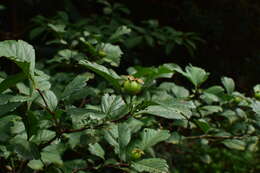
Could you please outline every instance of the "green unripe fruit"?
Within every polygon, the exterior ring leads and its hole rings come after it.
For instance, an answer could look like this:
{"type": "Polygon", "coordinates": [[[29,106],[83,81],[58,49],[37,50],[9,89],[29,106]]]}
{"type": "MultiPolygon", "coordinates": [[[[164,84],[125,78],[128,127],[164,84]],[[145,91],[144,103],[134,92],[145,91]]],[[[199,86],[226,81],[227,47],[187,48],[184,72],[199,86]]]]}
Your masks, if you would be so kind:
{"type": "Polygon", "coordinates": [[[101,57],[105,57],[106,56],[106,52],[101,50],[99,52],[98,50],[98,55],[101,57]]]}
{"type": "Polygon", "coordinates": [[[141,92],[142,88],[142,84],[141,84],[136,81],[134,81],[126,80],[123,85],[123,88],[126,93],[130,94],[135,95],[141,92]]]}
{"type": "Polygon", "coordinates": [[[242,100],[242,98],[238,96],[237,95],[234,99],[235,104],[236,103],[240,103],[242,100]]]}
{"type": "Polygon", "coordinates": [[[138,149],[133,149],[131,153],[131,158],[134,160],[139,159],[144,153],[142,150],[138,149]]]}
{"type": "Polygon", "coordinates": [[[255,93],[255,98],[259,100],[260,100],[260,91],[256,92],[255,93]]]}

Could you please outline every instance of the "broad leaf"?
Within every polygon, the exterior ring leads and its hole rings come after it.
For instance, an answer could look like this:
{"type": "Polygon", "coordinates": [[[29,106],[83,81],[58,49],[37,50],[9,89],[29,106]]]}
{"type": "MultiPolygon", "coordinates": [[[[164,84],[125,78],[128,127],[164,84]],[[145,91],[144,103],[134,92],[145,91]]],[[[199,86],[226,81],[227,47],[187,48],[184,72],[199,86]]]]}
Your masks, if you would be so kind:
{"type": "Polygon", "coordinates": [[[114,39],[114,41],[119,39],[122,35],[129,34],[131,31],[131,29],[126,26],[122,26],[116,29],[118,30],[114,31],[116,32],[112,34],[109,39],[110,40],[113,42],[114,39]]]}
{"type": "Polygon", "coordinates": [[[115,72],[111,69],[109,69],[104,66],[94,63],[88,61],[84,61],[82,60],[78,62],[80,63],[79,64],[84,66],[89,69],[93,71],[104,78],[106,80],[113,85],[116,89],[120,90],[121,88],[119,81],[120,79],[121,81],[121,77],[116,74],[116,72],[115,72]]]}
{"type": "Polygon", "coordinates": [[[64,163],[63,162],[59,153],[53,152],[49,152],[43,151],[45,152],[41,152],[41,159],[45,164],[49,164],[52,163],[57,165],[60,166],[64,163]]]}
{"type": "Polygon", "coordinates": [[[176,69],[176,71],[180,73],[184,76],[189,80],[191,81],[193,85],[197,88],[204,82],[206,81],[209,75],[210,74],[201,68],[190,65],[185,68],[185,72],[180,69],[176,69]]]}
{"type": "Polygon", "coordinates": [[[6,41],[0,42],[0,57],[5,57],[9,59],[15,63],[22,69],[24,73],[32,79],[34,75],[35,63],[35,52],[33,47],[27,43],[21,40],[16,41],[12,40],[8,40],[6,41]]]}
{"type": "Polygon", "coordinates": [[[36,101],[43,107],[47,107],[52,111],[54,111],[56,109],[58,102],[56,95],[52,92],[52,91],[48,90],[44,92],[43,95],[44,98],[47,104],[47,106],[45,103],[42,97],[41,98],[40,95],[36,101]]]}
{"type": "Polygon", "coordinates": [[[136,113],[139,114],[144,114],[144,113],[153,115],[161,117],[168,119],[185,119],[185,117],[180,113],[182,112],[177,109],[173,107],[166,106],[160,105],[152,105],[150,106],[149,106],[143,110],[142,110],[136,113]]]}
{"type": "Polygon", "coordinates": [[[228,140],[224,140],[222,143],[226,146],[231,149],[240,150],[245,150],[246,144],[244,141],[236,139],[226,139],[228,140]]]}
{"type": "Polygon", "coordinates": [[[62,94],[61,98],[64,99],[69,98],[70,95],[71,97],[71,95],[76,93],[82,89],[86,86],[86,82],[94,76],[89,75],[91,74],[86,73],[86,74],[79,75],[72,80],[65,88],[62,94]]]}
{"type": "Polygon", "coordinates": [[[170,136],[170,135],[169,131],[165,130],[159,130],[149,129],[145,128],[141,133],[141,140],[138,140],[136,144],[137,148],[142,149],[140,150],[145,150],[155,145],[160,142],[167,140],[170,136]]]}
{"type": "Polygon", "coordinates": [[[232,78],[224,77],[223,78],[222,76],[221,81],[225,88],[228,94],[232,94],[235,89],[235,84],[232,78]]]}
{"type": "Polygon", "coordinates": [[[148,85],[156,79],[161,78],[170,78],[173,76],[174,72],[174,70],[175,64],[164,64],[158,67],[144,67],[138,66],[130,68],[128,70],[132,76],[139,78],[144,78],[145,80],[146,85],[148,85]]]}
{"type": "Polygon", "coordinates": [[[133,168],[137,171],[141,173],[143,172],[156,173],[168,173],[168,166],[166,161],[162,159],[154,158],[150,158],[152,159],[144,159],[140,161],[131,163],[131,167],[133,168]]]}
{"type": "Polygon", "coordinates": [[[102,98],[101,104],[101,108],[104,113],[111,119],[116,119],[121,117],[125,115],[129,112],[128,107],[125,103],[121,96],[120,96],[105,94],[102,98]]]}
{"type": "Polygon", "coordinates": [[[15,86],[15,84],[24,80],[25,78],[26,80],[26,77],[24,73],[20,73],[10,76],[0,83],[0,93],[1,93],[7,89],[11,87],[15,86]]]}
{"type": "Polygon", "coordinates": [[[44,166],[44,165],[41,160],[31,160],[28,164],[29,167],[34,170],[42,170],[44,166]]]}
{"type": "Polygon", "coordinates": [[[13,151],[19,155],[19,156],[25,160],[38,159],[39,159],[40,156],[39,153],[37,146],[33,143],[30,142],[25,139],[22,138],[18,136],[14,138],[10,141],[11,146],[13,151]]]}
{"type": "Polygon", "coordinates": [[[105,152],[102,147],[101,147],[99,143],[94,143],[96,144],[89,144],[89,148],[88,148],[91,154],[95,155],[103,159],[106,159],[104,158],[105,152]]]}
{"type": "Polygon", "coordinates": [[[119,46],[116,46],[109,43],[105,43],[107,44],[101,44],[102,49],[106,54],[106,56],[104,58],[105,61],[109,63],[113,66],[114,66],[118,67],[120,63],[120,59],[123,53],[120,48],[119,46]]]}

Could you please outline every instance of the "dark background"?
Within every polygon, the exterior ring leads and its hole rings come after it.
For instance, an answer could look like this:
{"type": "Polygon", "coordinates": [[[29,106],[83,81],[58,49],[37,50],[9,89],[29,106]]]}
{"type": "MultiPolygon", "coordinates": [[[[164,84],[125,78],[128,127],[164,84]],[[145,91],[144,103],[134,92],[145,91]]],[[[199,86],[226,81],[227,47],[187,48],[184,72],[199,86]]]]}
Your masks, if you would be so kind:
{"type": "MultiPolygon", "coordinates": [[[[161,25],[168,25],[173,27],[178,30],[188,32],[196,32],[207,42],[203,44],[199,44],[194,57],[190,57],[186,50],[182,48],[176,48],[171,55],[166,57],[161,51],[155,49],[151,50],[147,49],[143,54],[142,61],[150,65],[157,65],[166,62],[173,62],[182,65],[192,64],[204,68],[211,73],[213,81],[218,81],[221,76],[228,76],[234,78],[239,90],[250,93],[250,88],[260,82],[259,78],[260,72],[260,0],[217,0],[213,1],[195,0],[140,0],[136,1],[130,0],[117,0],[113,2],[119,2],[126,5],[130,9],[131,13],[129,17],[135,22],[148,19],[158,19],[161,25]],[[150,61],[152,57],[153,61],[150,61]]],[[[0,40],[13,39],[22,39],[27,40],[28,33],[31,28],[31,18],[39,14],[46,16],[54,16],[58,10],[65,10],[70,11],[75,16],[87,16],[93,13],[99,13],[99,8],[92,1],[88,0],[2,0],[0,3],[8,7],[4,10],[0,11],[0,40]]]]}

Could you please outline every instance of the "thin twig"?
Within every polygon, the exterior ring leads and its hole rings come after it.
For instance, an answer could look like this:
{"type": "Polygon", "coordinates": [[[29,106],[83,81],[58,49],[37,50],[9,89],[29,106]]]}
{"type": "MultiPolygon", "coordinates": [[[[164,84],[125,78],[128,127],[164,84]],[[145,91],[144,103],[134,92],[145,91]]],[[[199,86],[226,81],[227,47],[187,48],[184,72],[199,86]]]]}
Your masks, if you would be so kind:
{"type": "Polygon", "coordinates": [[[37,90],[43,100],[45,105],[45,109],[51,114],[53,119],[56,126],[57,128],[59,125],[58,121],[55,116],[55,112],[51,111],[44,96],[44,95],[41,90],[37,88],[36,90],[37,90]]]}
{"type": "Polygon", "coordinates": [[[249,135],[239,136],[220,136],[206,135],[201,135],[199,136],[193,136],[185,137],[184,139],[190,140],[197,139],[242,139],[247,137],[251,137],[249,135]]]}

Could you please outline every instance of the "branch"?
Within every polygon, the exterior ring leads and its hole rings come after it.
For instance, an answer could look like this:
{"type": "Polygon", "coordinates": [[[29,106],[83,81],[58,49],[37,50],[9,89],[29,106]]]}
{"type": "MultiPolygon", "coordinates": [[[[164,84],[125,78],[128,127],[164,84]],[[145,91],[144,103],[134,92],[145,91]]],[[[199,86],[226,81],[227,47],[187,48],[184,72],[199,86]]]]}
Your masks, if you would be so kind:
{"type": "Polygon", "coordinates": [[[36,90],[37,90],[43,100],[45,105],[45,109],[52,115],[52,118],[54,122],[56,127],[60,126],[59,125],[59,124],[55,116],[55,112],[51,111],[43,94],[41,90],[37,88],[36,90]]]}
{"type": "Polygon", "coordinates": [[[238,136],[221,136],[205,135],[201,135],[199,136],[193,136],[185,137],[184,139],[190,140],[197,139],[242,139],[248,137],[250,137],[250,135],[238,136]]]}

